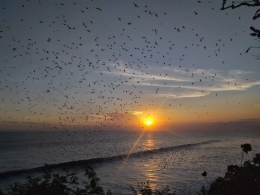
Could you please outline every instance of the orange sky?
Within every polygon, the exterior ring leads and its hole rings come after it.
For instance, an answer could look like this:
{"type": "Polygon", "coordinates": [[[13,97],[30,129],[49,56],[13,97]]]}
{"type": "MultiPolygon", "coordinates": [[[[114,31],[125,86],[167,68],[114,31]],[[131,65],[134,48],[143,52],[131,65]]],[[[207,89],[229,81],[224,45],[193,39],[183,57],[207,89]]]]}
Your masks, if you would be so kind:
{"type": "Polygon", "coordinates": [[[209,125],[231,123],[239,127],[250,122],[254,125],[260,118],[260,94],[259,61],[255,56],[259,53],[253,49],[245,53],[249,46],[255,45],[255,41],[250,35],[251,31],[247,26],[259,24],[252,20],[252,12],[248,9],[243,9],[220,11],[219,2],[211,2],[211,7],[205,4],[185,0],[180,2],[170,1],[163,3],[153,1],[149,2],[139,1],[139,8],[133,6],[133,2],[117,2],[117,6],[109,1],[80,1],[81,5],[65,0],[62,8],[53,1],[47,1],[42,5],[28,1],[22,9],[19,1],[11,3],[3,2],[6,9],[0,12],[1,39],[0,74],[0,130],[45,129],[75,129],[79,127],[85,129],[95,128],[144,129],[157,130],[193,127],[200,128],[198,124],[209,125]],[[148,127],[143,121],[148,117],[154,122],[148,127]],[[150,12],[147,11],[145,6],[149,7],[150,12]],[[92,3],[88,10],[88,3],[92,3]],[[194,8],[198,14],[194,15],[194,8]],[[94,8],[99,7],[102,11],[94,8]]]}

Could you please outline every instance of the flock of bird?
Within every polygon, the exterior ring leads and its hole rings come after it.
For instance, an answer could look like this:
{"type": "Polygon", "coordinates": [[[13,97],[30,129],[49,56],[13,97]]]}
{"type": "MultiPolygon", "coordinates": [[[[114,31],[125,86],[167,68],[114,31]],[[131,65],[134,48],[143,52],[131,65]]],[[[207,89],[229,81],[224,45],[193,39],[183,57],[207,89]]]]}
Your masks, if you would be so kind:
{"type": "MultiPolygon", "coordinates": [[[[169,13],[155,10],[140,2],[132,2],[128,9],[133,16],[131,21],[126,16],[113,14],[115,22],[111,23],[106,17],[110,18],[110,11],[104,6],[100,5],[94,1],[55,2],[33,1],[28,0],[17,3],[14,7],[20,13],[15,13],[11,17],[9,10],[12,5],[6,5],[1,8],[3,18],[0,24],[0,41],[5,47],[1,46],[5,56],[1,55],[1,67],[0,71],[1,79],[1,120],[10,123],[28,123],[32,129],[37,125],[42,125],[46,128],[56,128],[67,129],[72,127],[79,128],[87,124],[94,128],[110,125],[129,127],[136,118],[127,113],[143,110],[155,110],[161,106],[154,102],[152,98],[166,96],[168,81],[187,82],[191,89],[195,89],[195,85],[205,86],[204,82],[210,83],[207,87],[215,87],[214,81],[224,78],[216,73],[209,74],[202,72],[192,72],[196,66],[195,62],[188,65],[185,61],[189,56],[191,50],[197,50],[204,51],[207,56],[218,58],[225,46],[225,42],[218,38],[213,46],[207,46],[206,38],[200,34],[198,30],[184,25],[174,27],[174,34],[179,38],[181,33],[189,33],[193,34],[192,44],[185,41],[183,46],[175,42],[175,37],[165,37],[162,29],[166,22],[169,13]],[[170,75],[171,69],[181,73],[185,78],[175,78],[170,75]],[[154,26],[145,26],[146,21],[154,21],[154,26]],[[179,61],[179,65],[173,64],[173,58],[179,61]],[[139,28],[150,30],[139,32],[139,28]],[[156,72],[151,72],[157,67],[156,72]],[[41,9],[47,11],[42,13],[41,9]],[[27,12],[32,9],[32,13],[27,12]],[[182,53],[178,53],[179,49],[182,53]]],[[[168,109],[183,106],[182,102],[178,102],[182,87],[175,86],[177,97],[162,108],[168,109]]],[[[188,112],[196,112],[196,105],[185,105],[188,112]]],[[[215,97],[219,94],[200,90],[199,97],[209,93],[215,97]]],[[[230,85],[239,88],[237,84],[230,78],[230,85]]],[[[194,9],[193,17],[197,17],[201,14],[194,9]]],[[[145,116],[157,116],[152,112],[145,116]]],[[[225,64],[225,60],[220,59],[221,64],[225,64]]],[[[195,3],[202,4],[201,0],[195,3]]],[[[230,38],[231,43],[234,38],[230,38]]]]}
{"type": "MultiPolygon", "coordinates": [[[[126,153],[136,150],[129,141],[135,140],[138,147],[145,139],[132,139],[139,136],[139,132],[133,135],[115,134],[110,138],[102,129],[133,129],[144,126],[137,116],[145,112],[145,117],[151,117],[160,123],[157,111],[166,113],[173,110],[177,110],[187,117],[191,116],[199,119],[210,115],[211,107],[215,100],[227,108],[230,104],[240,109],[241,103],[232,100],[236,91],[253,82],[248,77],[242,81],[234,75],[226,77],[220,72],[200,67],[198,58],[209,59],[223,66],[227,65],[223,55],[226,51],[226,46],[234,43],[236,34],[223,40],[217,36],[213,41],[191,23],[181,24],[181,17],[177,26],[172,21],[176,18],[169,18],[170,14],[165,6],[156,8],[141,1],[127,3],[128,7],[120,11],[116,7],[115,1],[101,2],[90,0],[60,1],[22,0],[12,5],[8,3],[0,7],[0,42],[1,47],[0,62],[0,123],[4,126],[0,128],[21,128],[50,130],[54,129],[65,130],[65,135],[57,135],[58,145],[62,146],[52,153],[64,159],[94,157],[99,154],[106,155],[126,153]],[[201,100],[199,105],[194,104],[192,100],[183,101],[186,89],[196,91],[191,98],[210,96],[212,101],[201,100]],[[222,98],[219,92],[225,88],[219,84],[224,83],[232,89],[230,99],[222,98]],[[80,129],[91,130],[85,135],[76,131],[80,129]],[[93,153],[87,156],[85,151],[93,153]],[[66,148],[70,153],[64,152],[66,148]]],[[[190,148],[174,153],[161,152],[159,158],[154,158],[154,154],[148,155],[149,163],[144,157],[142,166],[154,166],[162,173],[168,169],[179,168],[188,172],[196,171],[200,172],[205,166],[201,159],[193,160],[195,156],[203,158],[201,151],[190,148]]],[[[223,163],[223,159],[218,159],[214,155],[208,154],[211,163],[216,162],[223,163]]],[[[200,17],[200,12],[195,9],[189,16],[200,17]]],[[[171,124],[173,118],[168,117],[161,122],[171,124]]],[[[42,149],[48,157],[48,147],[42,149]]],[[[203,1],[193,1],[200,6],[203,1]]],[[[154,150],[147,145],[146,150],[154,150]]],[[[241,51],[237,56],[242,56],[243,47],[241,51]]]]}

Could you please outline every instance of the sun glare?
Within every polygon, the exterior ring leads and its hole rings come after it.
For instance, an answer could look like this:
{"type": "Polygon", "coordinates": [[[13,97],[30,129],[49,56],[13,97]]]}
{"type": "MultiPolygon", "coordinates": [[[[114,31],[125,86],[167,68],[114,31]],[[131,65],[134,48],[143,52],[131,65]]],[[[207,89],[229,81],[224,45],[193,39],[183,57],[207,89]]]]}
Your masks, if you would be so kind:
{"type": "Polygon", "coordinates": [[[146,125],[149,126],[153,124],[151,123],[153,123],[151,119],[147,119],[145,122],[146,125]]]}

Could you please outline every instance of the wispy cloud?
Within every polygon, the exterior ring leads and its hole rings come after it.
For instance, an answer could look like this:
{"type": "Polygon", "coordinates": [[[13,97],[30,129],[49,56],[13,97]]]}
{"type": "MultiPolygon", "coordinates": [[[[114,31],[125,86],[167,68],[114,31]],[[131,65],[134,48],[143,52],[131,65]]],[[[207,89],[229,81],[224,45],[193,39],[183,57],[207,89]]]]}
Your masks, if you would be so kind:
{"type": "Polygon", "coordinates": [[[139,115],[144,113],[141,111],[132,111],[131,113],[135,115],[139,115]]]}
{"type": "Polygon", "coordinates": [[[212,92],[229,91],[239,91],[248,89],[252,87],[260,84],[260,78],[254,78],[255,74],[254,72],[239,70],[233,70],[227,71],[211,69],[191,69],[185,70],[181,68],[161,67],[163,68],[153,67],[149,67],[149,70],[138,70],[132,67],[130,68],[122,62],[123,63],[117,63],[117,68],[112,71],[103,71],[104,74],[110,75],[114,77],[125,77],[125,79],[130,78],[124,84],[129,85],[137,85],[141,87],[156,87],[161,89],[172,88],[176,88],[185,90],[177,94],[171,94],[161,93],[162,96],[166,95],[169,97],[179,98],[194,97],[200,97],[208,95],[212,92]]]}
{"type": "Polygon", "coordinates": [[[201,97],[211,94],[208,92],[185,92],[187,93],[174,94],[170,93],[172,94],[159,94],[159,96],[161,96],[169,98],[188,98],[201,97]]]}
{"type": "MultiPolygon", "coordinates": [[[[100,71],[103,73],[109,75],[120,76],[133,77],[134,79],[147,80],[152,80],[171,81],[177,81],[182,82],[189,81],[193,80],[189,78],[184,78],[180,76],[182,75],[176,75],[164,73],[160,75],[155,74],[158,73],[158,70],[163,70],[156,67],[149,67],[149,70],[142,71],[132,68],[127,67],[123,62],[116,65],[119,65],[115,67],[118,67],[112,71],[100,71]]],[[[111,67],[114,67],[114,64],[112,64],[111,67]]],[[[167,69],[166,71],[163,72],[167,72],[167,69]]]]}

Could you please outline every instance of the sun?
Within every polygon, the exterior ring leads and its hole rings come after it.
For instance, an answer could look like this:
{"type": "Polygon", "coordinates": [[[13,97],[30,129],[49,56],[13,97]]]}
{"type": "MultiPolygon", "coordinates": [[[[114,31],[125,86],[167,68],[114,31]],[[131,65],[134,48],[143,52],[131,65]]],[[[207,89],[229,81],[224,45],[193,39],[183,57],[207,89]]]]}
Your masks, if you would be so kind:
{"type": "Polygon", "coordinates": [[[152,121],[151,120],[147,120],[146,122],[146,126],[147,124],[148,126],[152,124],[152,121]]]}
{"type": "Polygon", "coordinates": [[[150,126],[153,124],[152,120],[150,119],[146,119],[145,124],[145,125],[150,126]]]}
{"type": "Polygon", "coordinates": [[[156,124],[156,120],[152,117],[144,117],[140,119],[141,124],[143,124],[143,127],[149,127],[149,129],[155,125],[156,124]]]}

